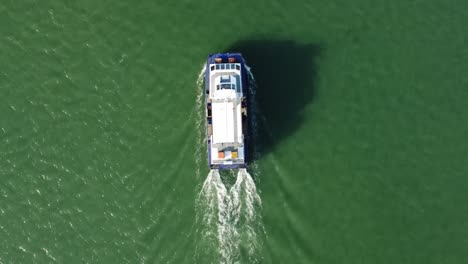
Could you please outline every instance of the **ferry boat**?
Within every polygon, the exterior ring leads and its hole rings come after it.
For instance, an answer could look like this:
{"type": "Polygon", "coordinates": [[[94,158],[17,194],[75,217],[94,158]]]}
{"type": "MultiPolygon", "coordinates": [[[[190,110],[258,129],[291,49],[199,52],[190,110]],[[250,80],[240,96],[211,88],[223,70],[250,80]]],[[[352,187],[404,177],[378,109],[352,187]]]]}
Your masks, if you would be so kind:
{"type": "Polygon", "coordinates": [[[249,81],[245,61],[240,53],[218,53],[209,55],[206,65],[205,83],[206,125],[208,152],[208,161],[210,169],[233,169],[244,168],[247,166],[248,116],[248,88],[249,81]]]}

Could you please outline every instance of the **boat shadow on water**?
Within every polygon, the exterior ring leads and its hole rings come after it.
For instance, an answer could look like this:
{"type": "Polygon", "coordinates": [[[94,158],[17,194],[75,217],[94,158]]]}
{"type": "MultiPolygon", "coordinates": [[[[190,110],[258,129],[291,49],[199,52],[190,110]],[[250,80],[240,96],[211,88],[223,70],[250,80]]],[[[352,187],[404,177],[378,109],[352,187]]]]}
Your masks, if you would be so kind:
{"type": "Polygon", "coordinates": [[[225,52],[241,52],[251,70],[256,81],[256,101],[258,130],[255,145],[250,147],[257,153],[250,153],[251,159],[261,159],[261,156],[273,151],[278,144],[293,134],[299,127],[303,121],[303,112],[306,106],[312,103],[316,95],[317,77],[318,67],[316,63],[322,49],[318,44],[299,44],[293,41],[285,40],[244,40],[233,44],[225,52]]]}

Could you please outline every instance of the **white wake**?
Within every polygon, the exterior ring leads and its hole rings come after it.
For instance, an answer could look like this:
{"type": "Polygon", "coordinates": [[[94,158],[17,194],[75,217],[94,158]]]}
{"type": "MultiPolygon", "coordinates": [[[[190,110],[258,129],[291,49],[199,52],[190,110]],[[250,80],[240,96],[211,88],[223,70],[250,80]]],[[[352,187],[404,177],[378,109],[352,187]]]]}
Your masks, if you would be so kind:
{"type": "Polygon", "coordinates": [[[204,112],[205,114],[204,107],[204,79],[206,68],[206,62],[202,67],[198,76],[196,84],[196,102],[195,106],[196,120],[196,144],[195,155],[196,171],[195,173],[198,180],[200,177],[200,171],[203,154],[202,156],[202,149],[206,142],[203,136],[204,126],[204,112]]]}
{"type": "Polygon", "coordinates": [[[204,233],[204,238],[210,240],[215,236],[217,241],[218,251],[222,263],[238,263],[241,259],[246,257],[251,259],[256,254],[259,247],[257,232],[262,230],[261,218],[259,212],[261,208],[261,200],[256,188],[255,183],[251,176],[246,169],[239,169],[236,181],[228,191],[221,179],[221,177],[218,170],[211,170],[208,175],[204,183],[198,198],[200,204],[199,208],[203,211],[202,218],[204,223],[209,231],[204,233]],[[246,252],[246,256],[242,256],[241,249],[246,252]]]}

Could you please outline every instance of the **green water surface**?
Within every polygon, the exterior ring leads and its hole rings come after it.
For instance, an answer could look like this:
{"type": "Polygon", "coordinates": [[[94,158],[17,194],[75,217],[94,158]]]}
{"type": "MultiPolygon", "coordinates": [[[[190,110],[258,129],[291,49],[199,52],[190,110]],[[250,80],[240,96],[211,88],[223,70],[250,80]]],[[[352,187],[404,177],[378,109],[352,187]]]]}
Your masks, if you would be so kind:
{"type": "Polygon", "coordinates": [[[304,0],[272,1],[148,1],[5,1],[0,7],[0,263],[221,263],[221,258],[197,252],[210,249],[196,246],[203,240],[197,231],[195,199],[208,172],[203,153],[199,177],[196,153],[197,77],[209,52],[243,51],[257,80],[257,104],[259,112],[258,171],[255,181],[263,204],[262,217],[261,249],[254,258],[241,258],[240,263],[386,263],[393,264],[468,263],[468,104],[468,1],[369,1],[308,1],[304,0]]]}

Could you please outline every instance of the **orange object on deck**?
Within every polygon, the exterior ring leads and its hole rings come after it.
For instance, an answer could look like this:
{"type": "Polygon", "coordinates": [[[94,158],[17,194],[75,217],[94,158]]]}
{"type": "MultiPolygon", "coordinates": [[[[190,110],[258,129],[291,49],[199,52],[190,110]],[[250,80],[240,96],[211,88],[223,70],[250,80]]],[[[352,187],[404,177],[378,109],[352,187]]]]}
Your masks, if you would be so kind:
{"type": "Polygon", "coordinates": [[[218,152],[218,158],[220,159],[224,159],[225,156],[224,152],[220,151],[222,152],[218,152]]]}
{"type": "Polygon", "coordinates": [[[233,151],[232,150],[231,155],[233,159],[237,159],[238,157],[238,152],[237,151],[233,151]]]}
{"type": "Polygon", "coordinates": [[[228,58],[229,63],[234,63],[235,62],[235,58],[228,58]]]}

